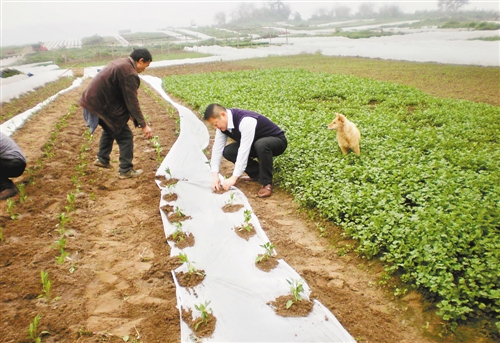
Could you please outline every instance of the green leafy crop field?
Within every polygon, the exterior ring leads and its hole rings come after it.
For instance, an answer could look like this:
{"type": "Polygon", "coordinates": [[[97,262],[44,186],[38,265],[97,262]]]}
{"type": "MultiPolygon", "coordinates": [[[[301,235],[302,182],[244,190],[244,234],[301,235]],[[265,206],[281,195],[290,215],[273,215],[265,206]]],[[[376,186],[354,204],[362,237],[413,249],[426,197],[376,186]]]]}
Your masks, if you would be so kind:
{"type": "Polygon", "coordinates": [[[385,261],[387,271],[399,276],[403,282],[418,289],[436,302],[442,319],[457,322],[475,316],[495,317],[500,330],[500,111],[499,107],[470,101],[438,98],[408,86],[345,75],[312,72],[301,69],[276,68],[263,70],[171,76],[164,78],[164,87],[168,93],[183,99],[189,106],[202,112],[209,103],[217,102],[227,107],[247,108],[264,114],[280,125],[286,132],[289,143],[286,153],[276,159],[276,182],[289,191],[302,206],[314,208],[327,218],[343,227],[347,235],[359,241],[358,252],[370,258],[377,257],[385,261]],[[337,112],[341,112],[357,125],[361,132],[361,155],[342,155],[336,141],[335,133],[325,128],[337,112]]]}

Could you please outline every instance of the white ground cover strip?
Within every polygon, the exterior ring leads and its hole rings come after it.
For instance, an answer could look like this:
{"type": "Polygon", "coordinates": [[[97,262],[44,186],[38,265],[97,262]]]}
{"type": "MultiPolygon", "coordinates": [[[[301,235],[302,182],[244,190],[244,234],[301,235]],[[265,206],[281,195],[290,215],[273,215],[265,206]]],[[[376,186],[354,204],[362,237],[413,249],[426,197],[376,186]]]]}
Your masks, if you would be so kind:
{"type": "MultiPolygon", "coordinates": [[[[170,191],[157,180],[161,193],[160,208],[169,203],[192,218],[181,223],[183,231],[191,232],[195,238],[195,245],[181,251],[170,242],[172,257],[184,252],[197,269],[205,271],[206,276],[202,283],[190,290],[180,286],[176,279],[176,272],[187,272],[187,266],[182,265],[172,273],[175,281],[178,306],[182,318],[182,309],[191,309],[195,318],[201,315],[194,306],[210,301],[209,305],[217,319],[215,331],[211,337],[202,339],[207,342],[356,342],[330,311],[315,299],[312,312],[306,317],[281,317],[266,303],[275,300],[278,296],[290,294],[290,287],[286,280],[298,280],[302,278],[281,258],[277,267],[268,273],[262,271],[255,266],[255,258],[265,250],[260,246],[269,241],[256,216],[252,214],[251,222],[257,233],[247,241],[236,234],[234,228],[244,223],[243,212],[251,207],[244,194],[236,188],[222,194],[213,193],[210,186],[211,176],[207,159],[203,152],[209,142],[209,133],[202,121],[190,110],[172,101],[162,88],[162,79],[150,76],[141,76],[145,80],[179,111],[180,121],[180,135],[163,161],[157,173],[157,177],[174,178],[179,180],[171,191],[178,195],[177,201],[167,202],[162,198],[170,191]],[[244,208],[235,213],[224,213],[221,208],[228,202],[231,192],[236,194],[235,203],[243,204],[244,208]]],[[[193,342],[192,331],[185,322],[181,319],[181,342],[193,342]]],[[[160,209],[166,237],[176,229],[168,220],[166,214],[160,209]]],[[[304,296],[308,299],[310,292],[309,288],[304,281],[304,296]]]]}
{"type": "Polygon", "coordinates": [[[2,79],[1,85],[0,102],[8,102],[20,95],[42,86],[48,83],[56,80],[61,77],[72,77],[74,73],[70,70],[61,69],[56,65],[52,64],[48,65],[40,65],[44,63],[23,65],[11,67],[12,69],[16,69],[25,74],[31,73],[34,76],[28,77],[20,77],[10,80],[11,78],[2,79]],[[17,82],[13,82],[14,79],[17,82]]]}
{"type": "Polygon", "coordinates": [[[8,136],[10,136],[19,128],[35,113],[39,111],[48,104],[57,98],[61,94],[63,94],[73,89],[78,87],[82,84],[83,80],[82,78],[78,78],[73,81],[71,86],[65,89],[60,91],[54,95],[48,98],[44,101],[38,104],[34,107],[24,112],[19,114],[0,125],[0,131],[8,136]]]}

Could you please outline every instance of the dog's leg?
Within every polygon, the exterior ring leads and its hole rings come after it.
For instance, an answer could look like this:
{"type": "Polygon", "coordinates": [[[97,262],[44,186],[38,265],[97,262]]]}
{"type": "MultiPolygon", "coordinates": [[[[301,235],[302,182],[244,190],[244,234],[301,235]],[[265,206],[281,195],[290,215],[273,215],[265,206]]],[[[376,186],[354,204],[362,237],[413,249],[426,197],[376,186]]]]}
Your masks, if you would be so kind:
{"type": "Polygon", "coordinates": [[[340,147],[343,154],[348,154],[348,148],[341,146],[340,147]]]}
{"type": "Polygon", "coordinates": [[[360,148],[358,144],[357,146],[353,147],[353,148],[352,150],[355,154],[360,155],[360,148]]]}

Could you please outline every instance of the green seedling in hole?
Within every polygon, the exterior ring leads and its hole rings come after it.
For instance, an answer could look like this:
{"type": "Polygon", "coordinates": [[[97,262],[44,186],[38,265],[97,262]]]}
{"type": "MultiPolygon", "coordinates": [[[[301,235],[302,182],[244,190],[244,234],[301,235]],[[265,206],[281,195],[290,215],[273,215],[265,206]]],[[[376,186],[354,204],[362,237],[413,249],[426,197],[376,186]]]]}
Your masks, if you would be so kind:
{"type": "Polygon", "coordinates": [[[236,194],[235,192],[231,192],[229,196],[229,198],[227,202],[227,204],[232,205],[234,204],[235,200],[236,194]]]}
{"type": "Polygon", "coordinates": [[[264,254],[257,257],[256,260],[257,263],[263,261],[267,260],[271,255],[272,257],[274,247],[276,247],[270,242],[266,242],[265,244],[261,245],[259,245],[265,249],[265,253],[264,254]]]}
{"type": "Polygon", "coordinates": [[[39,335],[38,332],[38,326],[41,318],[42,318],[38,313],[33,320],[29,325],[28,332],[28,337],[32,342],[37,343],[41,343],[42,341],[42,335],[50,333],[47,331],[42,331],[39,335]]]}
{"type": "Polygon", "coordinates": [[[151,140],[156,151],[157,155],[157,161],[160,162],[161,162],[162,159],[161,156],[162,149],[161,144],[159,141],[159,136],[154,136],[151,140]]]}
{"type": "Polygon", "coordinates": [[[175,184],[169,184],[167,187],[167,191],[170,196],[173,192],[173,188],[175,187],[175,184]]]}
{"type": "Polygon", "coordinates": [[[239,228],[240,232],[243,228],[244,229],[249,232],[251,231],[252,227],[249,222],[251,219],[252,211],[247,209],[247,210],[244,211],[244,224],[239,228]]]}
{"type": "Polygon", "coordinates": [[[191,274],[195,273],[196,274],[200,276],[204,276],[205,274],[199,271],[198,271],[196,267],[194,267],[194,261],[192,262],[189,261],[186,253],[180,253],[179,256],[180,261],[187,264],[188,268],[188,273],[191,274]]]}
{"type": "Polygon", "coordinates": [[[65,238],[64,237],[63,235],[59,240],[56,241],[56,248],[60,249],[58,250],[63,250],[65,247],[67,242],[65,238]]]}
{"type": "Polygon", "coordinates": [[[90,133],[90,129],[88,130],[86,130],[83,135],[85,139],[87,139],[90,143],[93,140],[94,136],[90,133]]]}
{"type": "Polygon", "coordinates": [[[203,304],[195,305],[196,310],[200,311],[201,313],[200,321],[196,323],[194,327],[195,331],[197,331],[199,326],[199,325],[203,324],[202,323],[206,325],[208,322],[209,316],[209,312],[212,313],[212,309],[207,307],[211,301],[208,301],[203,304]]]}
{"type": "Polygon", "coordinates": [[[59,264],[64,264],[65,261],[67,256],[69,256],[69,253],[67,252],[62,248],[60,250],[60,255],[56,257],[58,265],[59,264]]]}
{"type": "Polygon", "coordinates": [[[175,208],[175,210],[174,210],[178,217],[182,218],[186,216],[185,215],[180,209],[177,205],[175,208]]]}
{"type": "Polygon", "coordinates": [[[65,229],[65,225],[70,221],[70,218],[64,212],[58,215],[59,222],[58,227],[59,225],[59,229],[57,229],[60,235],[64,235],[66,231],[65,229]]]}
{"type": "Polygon", "coordinates": [[[3,228],[1,226],[0,228],[0,241],[3,242],[4,242],[3,228]]]}
{"type": "Polygon", "coordinates": [[[183,241],[185,237],[185,233],[182,230],[182,223],[180,222],[174,222],[174,225],[176,228],[172,235],[172,236],[174,239],[174,240],[179,242],[183,241]]]}
{"type": "Polygon", "coordinates": [[[15,201],[10,198],[9,198],[6,200],[7,204],[7,211],[9,214],[11,219],[14,220],[18,218],[19,214],[15,213],[14,209],[15,203],[15,201]]]}
{"type": "Polygon", "coordinates": [[[19,203],[24,203],[26,201],[27,197],[25,190],[26,185],[24,183],[20,183],[17,187],[19,191],[20,197],[19,201],[21,202],[19,203]]]}
{"type": "Polygon", "coordinates": [[[50,302],[50,298],[51,286],[52,283],[50,279],[49,278],[49,273],[42,270],[41,273],[42,292],[43,293],[39,295],[38,298],[44,297],[47,302],[50,302]]]}
{"type": "Polygon", "coordinates": [[[301,280],[297,280],[291,281],[287,279],[286,281],[289,283],[290,287],[290,293],[293,295],[294,299],[292,300],[288,300],[286,304],[286,308],[288,309],[289,308],[295,303],[302,300],[302,297],[300,293],[304,292],[303,284],[301,280]]]}
{"type": "Polygon", "coordinates": [[[169,167],[168,166],[165,170],[166,174],[170,177],[168,178],[172,178],[171,172],[169,167]]]}
{"type": "Polygon", "coordinates": [[[75,202],[76,196],[74,193],[70,192],[67,194],[67,198],[69,205],[65,207],[66,211],[69,212],[74,210],[75,208],[75,202]]]}

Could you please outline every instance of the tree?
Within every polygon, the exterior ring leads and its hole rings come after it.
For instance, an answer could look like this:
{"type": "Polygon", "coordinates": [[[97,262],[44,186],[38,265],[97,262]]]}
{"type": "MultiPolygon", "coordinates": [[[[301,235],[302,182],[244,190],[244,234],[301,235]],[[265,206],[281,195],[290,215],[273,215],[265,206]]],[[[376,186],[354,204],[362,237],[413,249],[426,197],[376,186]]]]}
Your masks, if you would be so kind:
{"type": "Polygon", "coordinates": [[[402,13],[398,5],[385,5],[379,9],[379,13],[381,17],[386,18],[397,18],[402,16],[402,13]]]}
{"type": "Polygon", "coordinates": [[[358,9],[357,16],[361,18],[371,18],[375,16],[374,6],[376,6],[372,3],[361,3],[358,9]]]}
{"type": "Polygon", "coordinates": [[[351,9],[350,7],[346,6],[338,6],[334,8],[335,18],[338,19],[346,19],[350,17],[351,9]]]}
{"type": "Polygon", "coordinates": [[[441,11],[452,12],[456,12],[463,6],[468,4],[470,0],[438,0],[438,7],[441,11]]]}
{"type": "Polygon", "coordinates": [[[226,14],[223,12],[221,11],[216,13],[214,19],[216,23],[218,26],[222,26],[226,24],[226,14]]]}

